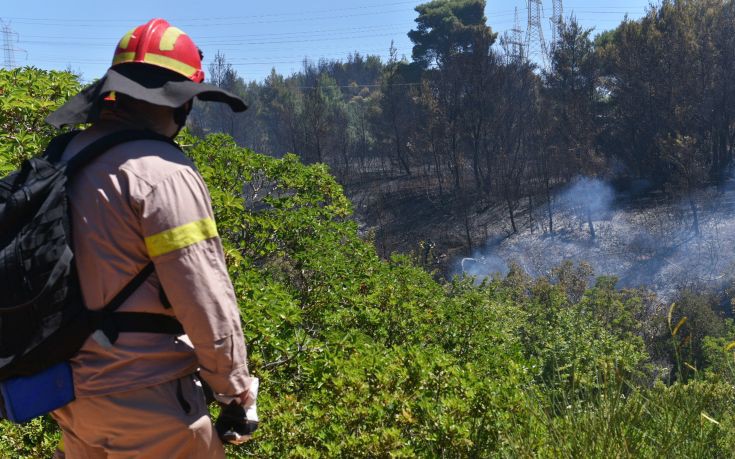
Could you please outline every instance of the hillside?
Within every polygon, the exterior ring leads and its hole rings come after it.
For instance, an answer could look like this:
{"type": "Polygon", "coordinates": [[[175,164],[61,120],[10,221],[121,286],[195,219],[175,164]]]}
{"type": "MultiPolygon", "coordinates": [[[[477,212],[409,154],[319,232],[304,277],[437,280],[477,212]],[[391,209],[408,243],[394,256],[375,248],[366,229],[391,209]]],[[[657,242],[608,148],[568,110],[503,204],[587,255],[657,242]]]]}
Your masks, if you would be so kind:
{"type": "Polygon", "coordinates": [[[512,262],[534,277],[547,276],[564,261],[588,262],[597,275],[617,276],[621,287],[644,287],[656,292],[663,302],[672,299],[678,290],[686,288],[724,289],[731,281],[735,264],[735,254],[727,248],[735,246],[735,182],[728,180],[721,185],[702,188],[693,193],[691,201],[652,191],[632,193],[618,192],[601,180],[579,180],[556,191],[552,197],[553,232],[549,231],[548,209],[545,205],[533,207],[529,213],[528,199],[516,202],[518,232],[513,234],[504,204],[491,204],[478,199],[466,207],[451,201],[432,200],[424,193],[411,194],[397,182],[391,195],[366,198],[362,192],[354,192],[357,218],[361,221],[363,233],[374,237],[377,247],[385,253],[398,252],[413,253],[422,264],[446,277],[463,273],[481,278],[507,274],[512,262]],[[696,227],[692,204],[696,206],[696,227]]]}
{"type": "MultiPolygon", "coordinates": [[[[381,256],[386,258],[394,251],[416,254],[422,264],[446,274],[456,271],[458,260],[477,254],[511,235],[520,244],[549,232],[559,243],[584,241],[583,235],[575,235],[573,217],[559,216],[559,225],[548,224],[548,206],[555,214],[560,195],[583,176],[615,184],[617,202],[636,195],[643,207],[650,198],[669,209],[651,207],[652,219],[629,216],[614,221],[633,225],[638,241],[627,241],[616,228],[597,243],[624,247],[593,249],[588,257],[623,257],[629,245],[651,245],[645,240],[672,237],[680,244],[687,239],[686,226],[696,227],[690,201],[707,214],[712,208],[708,186],[722,191],[731,173],[735,149],[735,85],[730,84],[735,68],[735,3],[731,0],[665,1],[652,4],[639,20],[625,20],[606,31],[585,29],[572,14],[561,22],[544,67],[512,45],[512,38],[494,33],[494,18],[483,15],[488,3],[481,0],[454,0],[416,5],[415,28],[407,33],[415,46],[412,55],[401,58],[393,49],[388,60],[357,52],[342,60],[305,61],[302,69],[288,76],[274,72],[262,81],[244,81],[221,53],[209,73],[218,76],[215,83],[244,96],[255,108],[235,117],[200,105],[193,113],[192,131],[199,136],[218,131],[230,134],[239,144],[278,158],[289,151],[306,163],[326,163],[354,204],[365,235],[373,239],[381,256]],[[523,235],[533,227],[532,239],[523,235]]],[[[620,259],[617,269],[597,263],[603,272],[620,271],[627,285],[635,285],[635,267],[620,259]]],[[[548,266],[536,266],[522,248],[503,250],[516,253],[531,272],[548,272],[548,266]]],[[[658,282],[641,266],[641,283],[658,282]]],[[[549,258],[555,262],[576,251],[569,248],[549,258]]],[[[544,251],[546,242],[534,241],[528,251],[544,251]]],[[[672,259],[655,255],[652,262],[672,259]]],[[[700,244],[694,251],[710,250],[700,244]]]]}

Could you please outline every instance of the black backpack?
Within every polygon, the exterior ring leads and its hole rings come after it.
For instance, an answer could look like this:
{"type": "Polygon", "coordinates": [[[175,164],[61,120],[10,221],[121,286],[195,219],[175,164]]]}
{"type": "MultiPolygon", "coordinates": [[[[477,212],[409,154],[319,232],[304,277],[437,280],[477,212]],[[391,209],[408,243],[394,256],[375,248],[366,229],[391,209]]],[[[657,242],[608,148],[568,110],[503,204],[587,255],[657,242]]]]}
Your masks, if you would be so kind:
{"type": "Polygon", "coordinates": [[[114,343],[119,332],[131,331],[176,334],[183,334],[183,329],[176,319],[162,314],[114,312],[118,307],[139,287],[154,270],[153,263],[149,264],[100,311],[90,311],[83,303],[73,253],[67,187],[74,174],[94,159],[116,145],[133,140],[152,139],[174,144],[170,139],[148,131],[120,131],[95,141],[67,162],[60,162],[61,155],[77,131],[61,135],[52,140],[42,156],[25,161],[20,170],[0,180],[0,381],[17,376],[28,376],[73,357],[91,334],[100,329],[110,343],[114,343]]]}

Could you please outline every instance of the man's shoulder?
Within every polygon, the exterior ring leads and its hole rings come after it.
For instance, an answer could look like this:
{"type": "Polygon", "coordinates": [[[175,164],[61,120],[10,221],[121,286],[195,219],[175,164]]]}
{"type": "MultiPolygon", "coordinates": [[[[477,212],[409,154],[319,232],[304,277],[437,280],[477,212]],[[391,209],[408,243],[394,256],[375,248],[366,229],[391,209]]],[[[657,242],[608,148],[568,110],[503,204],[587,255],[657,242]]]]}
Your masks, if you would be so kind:
{"type": "Polygon", "coordinates": [[[151,139],[145,139],[123,143],[111,149],[110,153],[114,154],[121,161],[119,169],[152,186],[156,186],[159,183],[165,181],[186,171],[194,171],[195,167],[191,160],[185,156],[179,148],[167,142],[151,139]]]}
{"type": "MultiPolygon", "coordinates": [[[[105,176],[124,175],[130,192],[135,195],[144,195],[163,182],[179,177],[196,175],[194,163],[177,147],[169,142],[156,139],[141,139],[122,143],[113,147],[84,168],[92,176],[101,175],[105,176]]],[[[99,139],[116,131],[107,127],[92,126],[74,138],[64,154],[64,159],[68,160],[86,146],[99,139]]]]}

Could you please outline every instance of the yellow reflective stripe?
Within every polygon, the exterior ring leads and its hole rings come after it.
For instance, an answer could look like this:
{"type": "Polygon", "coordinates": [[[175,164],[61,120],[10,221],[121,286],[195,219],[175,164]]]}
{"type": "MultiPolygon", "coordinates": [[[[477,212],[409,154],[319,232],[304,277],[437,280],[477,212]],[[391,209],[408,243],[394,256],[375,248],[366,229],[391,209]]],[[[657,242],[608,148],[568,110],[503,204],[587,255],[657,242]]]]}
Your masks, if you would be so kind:
{"type": "Polygon", "coordinates": [[[204,218],[204,219],[186,224],[145,238],[145,243],[150,257],[154,257],[187,247],[207,239],[213,238],[218,236],[215,221],[211,218],[204,218]]]}
{"type": "Polygon", "coordinates": [[[135,57],[135,53],[133,52],[126,52],[122,53],[119,53],[115,55],[113,60],[112,65],[114,65],[126,62],[131,62],[133,61],[135,57]]]}
{"type": "Polygon", "coordinates": [[[119,43],[118,47],[121,49],[127,49],[130,41],[132,37],[135,30],[136,29],[132,29],[126,33],[122,38],[119,43]]]}
{"type": "Polygon", "coordinates": [[[197,69],[182,62],[166,56],[150,53],[146,53],[144,60],[144,62],[156,65],[173,70],[185,76],[193,75],[197,69]]]}
{"type": "Polygon", "coordinates": [[[170,27],[166,29],[162,35],[159,46],[160,51],[173,51],[176,40],[185,32],[175,27],[170,27]]]}

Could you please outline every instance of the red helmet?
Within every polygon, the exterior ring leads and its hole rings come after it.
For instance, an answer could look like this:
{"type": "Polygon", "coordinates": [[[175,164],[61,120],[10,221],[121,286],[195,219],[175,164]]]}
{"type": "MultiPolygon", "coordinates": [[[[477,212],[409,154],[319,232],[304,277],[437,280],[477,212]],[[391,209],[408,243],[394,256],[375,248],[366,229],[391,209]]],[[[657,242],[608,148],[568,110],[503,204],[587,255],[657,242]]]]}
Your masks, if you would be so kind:
{"type": "Polygon", "coordinates": [[[201,83],[204,79],[204,74],[201,63],[201,56],[199,50],[192,40],[181,30],[170,25],[166,20],[156,18],[130,31],[123,36],[115,51],[112,66],[125,63],[144,63],[168,69],[180,74],[197,83],[201,83]]]}

